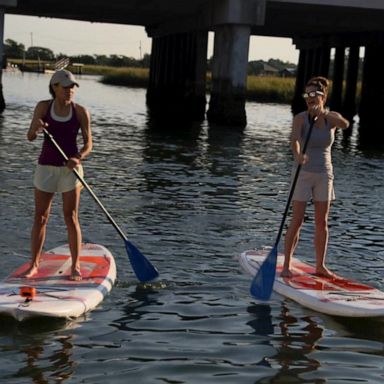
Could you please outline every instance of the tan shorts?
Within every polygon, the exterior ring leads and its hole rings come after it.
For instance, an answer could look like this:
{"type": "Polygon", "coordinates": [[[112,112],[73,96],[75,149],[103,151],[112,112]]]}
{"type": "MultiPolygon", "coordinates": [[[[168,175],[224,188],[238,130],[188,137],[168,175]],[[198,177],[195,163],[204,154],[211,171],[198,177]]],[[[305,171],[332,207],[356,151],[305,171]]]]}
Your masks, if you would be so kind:
{"type": "MultiPolygon", "coordinates": [[[[34,178],[34,186],[38,189],[42,191],[51,193],[58,192],[62,193],[64,192],[68,192],[82,185],[80,181],[76,177],[74,173],[70,169],[65,166],[60,166],[42,165],[38,164],[35,171],[34,178]]],[[[76,169],[82,177],[83,175],[83,169],[81,165],[76,167],[76,169]]]]}
{"type": "Polygon", "coordinates": [[[321,202],[322,201],[330,201],[335,199],[333,184],[333,176],[326,173],[315,173],[311,172],[301,171],[299,175],[293,196],[292,200],[297,201],[308,201],[312,198],[313,201],[321,202]]]}

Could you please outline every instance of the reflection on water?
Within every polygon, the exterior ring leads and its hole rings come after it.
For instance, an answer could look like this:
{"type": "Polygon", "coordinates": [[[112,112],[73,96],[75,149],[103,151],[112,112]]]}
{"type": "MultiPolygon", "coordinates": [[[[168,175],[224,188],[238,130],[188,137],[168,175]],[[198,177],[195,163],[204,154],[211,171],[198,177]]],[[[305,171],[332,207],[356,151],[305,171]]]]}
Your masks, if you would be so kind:
{"type": "MultiPolygon", "coordinates": [[[[321,367],[321,363],[312,357],[312,353],[317,347],[316,343],[322,336],[323,331],[316,321],[309,316],[304,317],[299,320],[290,314],[288,309],[283,307],[279,326],[281,330],[281,335],[278,342],[279,346],[277,355],[270,359],[272,367],[274,360],[278,365],[279,371],[275,378],[280,377],[285,380],[295,378],[299,381],[299,377],[311,372],[316,371],[321,367]]],[[[317,382],[326,382],[325,379],[317,382]]]]}
{"type": "MultiPolygon", "coordinates": [[[[160,125],[148,120],[145,105],[145,91],[101,85],[92,78],[82,77],[77,100],[91,110],[95,146],[91,158],[85,162],[85,177],[112,216],[135,244],[161,272],[161,282],[152,286],[137,285],[122,241],[89,196],[83,192],[81,207],[81,221],[85,241],[99,242],[109,248],[115,256],[118,269],[118,283],[100,307],[74,325],[41,322],[40,327],[0,324],[0,380],[8,383],[53,382],[90,383],[126,383],[128,378],[139,383],[348,383],[352,382],[381,383],[383,376],[383,322],[332,318],[306,309],[277,295],[266,305],[256,304],[248,293],[250,279],[240,272],[234,256],[245,249],[273,245],[286,199],[292,159],[288,144],[291,119],[289,106],[247,104],[248,126],[242,131],[197,124],[160,125]]],[[[353,133],[349,138],[338,135],[333,152],[336,198],[331,210],[330,227],[329,264],[332,269],[383,289],[384,228],[384,156],[382,152],[362,148],[357,135],[353,133]]],[[[39,99],[48,98],[45,75],[4,74],[4,89],[7,108],[0,120],[0,181],[2,278],[28,257],[30,231],[33,209],[32,173],[41,142],[27,143],[25,136],[34,106],[39,99]]],[[[48,229],[46,248],[52,248],[66,241],[60,198],[56,197],[48,229]]],[[[298,252],[305,261],[313,262],[313,206],[309,208],[298,252]]]]}
{"type": "Polygon", "coordinates": [[[73,334],[64,334],[65,330],[74,329],[76,325],[75,321],[70,323],[62,320],[49,320],[33,319],[22,323],[18,323],[12,319],[2,317],[0,334],[1,344],[0,351],[4,354],[9,356],[7,364],[3,363],[1,376],[5,382],[17,382],[21,383],[28,382],[37,383],[62,382],[71,377],[74,371],[75,363],[72,357],[73,341],[73,334]]]}
{"type": "MultiPolygon", "coordinates": [[[[270,382],[300,382],[300,376],[310,372],[315,371],[321,366],[320,362],[311,357],[311,353],[317,348],[316,343],[322,336],[323,330],[315,320],[308,316],[299,319],[291,315],[288,308],[283,304],[280,315],[278,318],[279,322],[274,327],[272,323],[272,318],[269,306],[263,305],[256,305],[248,308],[248,311],[257,318],[247,323],[254,328],[256,334],[263,335],[272,335],[271,344],[275,346],[275,354],[265,358],[263,363],[272,369],[271,370],[277,372],[273,375],[269,374],[268,378],[264,378],[259,383],[270,382]]],[[[327,380],[315,381],[321,383],[327,380]]]]}

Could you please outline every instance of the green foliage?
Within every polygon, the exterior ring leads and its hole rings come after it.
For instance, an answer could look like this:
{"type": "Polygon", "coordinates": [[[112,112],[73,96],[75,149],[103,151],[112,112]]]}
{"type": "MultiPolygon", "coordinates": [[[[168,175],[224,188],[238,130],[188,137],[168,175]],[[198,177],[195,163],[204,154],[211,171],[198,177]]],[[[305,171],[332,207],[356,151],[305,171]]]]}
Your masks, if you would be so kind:
{"type": "Polygon", "coordinates": [[[55,56],[52,50],[42,47],[31,47],[27,49],[25,57],[28,59],[37,60],[47,60],[45,61],[55,60],[55,56]]]}
{"type": "Polygon", "coordinates": [[[47,48],[39,47],[31,47],[26,50],[24,45],[20,44],[13,40],[7,39],[5,42],[5,54],[8,58],[15,59],[21,59],[25,58],[29,60],[53,61],[57,61],[64,57],[68,57],[71,63],[80,63],[86,65],[95,65],[119,67],[149,68],[150,56],[149,54],[145,54],[142,59],[138,60],[134,58],[116,54],[107,56],[108,55],[77,55],[69,56],[63,53],[55,55],[53,51],[47,48]]]}
{"type": "Polygon", "coordinates": [[[140,60],[122,55],[84,55],[70,56],[71,63],[73,62],[91,65],[96,65],[116,67],[128,67],[147,68],[149,67],[150,55],[146,54],[142,57],[144,58],[140,60]]]}
{"type": "Polygon", "coordinates": [[[264,62],[261,60],[257,60],[259,61],[250,61],[248,64],[248,75],[258,75],[262,72],[264,67],[264,62]]]}
{"type": "Polygon", "coordinates": [[[11,39],[7,39],[5,40],[4,49],[5,55],[6,57],[19,58],[23,58],[23,55],[25,51],[25,46],[22,44],[20,44],[15,41],[11,39]]]}

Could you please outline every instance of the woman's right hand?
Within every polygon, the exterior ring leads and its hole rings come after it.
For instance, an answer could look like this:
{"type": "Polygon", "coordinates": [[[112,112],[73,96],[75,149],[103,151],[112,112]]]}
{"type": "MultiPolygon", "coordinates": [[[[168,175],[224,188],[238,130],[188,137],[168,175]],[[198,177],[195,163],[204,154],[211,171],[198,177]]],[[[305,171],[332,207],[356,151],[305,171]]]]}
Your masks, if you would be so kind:
{"type": "Polygon", "coordinates": [[[43,129],[48,127],[48,123],[45,122],[41,119],[34,119],[31,124],[30,128],[28,132],[28,139],[31,141],[36,139],[37,135],[43,132],[43,129]]]}
{"type": "Polygon", "coordinates": [[[309,159],[308,155],[306,154],[299,153],[301,154],[295,154],[295,159],[298,164],[303,165],[307,163],[309,159]]]}
{"type": "Polygon", "coordinates": [[[48,127],[48,123],[44,122],[42,119],[38,119],[34,127],[34,133],[37,135],[43,132],[43,129],[48,127]]]}

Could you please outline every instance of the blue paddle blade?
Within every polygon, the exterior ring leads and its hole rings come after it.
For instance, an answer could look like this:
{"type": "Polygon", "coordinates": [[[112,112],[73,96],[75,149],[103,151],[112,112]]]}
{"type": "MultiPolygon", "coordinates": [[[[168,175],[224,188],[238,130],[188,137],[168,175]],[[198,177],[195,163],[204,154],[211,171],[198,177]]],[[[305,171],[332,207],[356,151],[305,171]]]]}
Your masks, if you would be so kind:
{"type": "Polygon", "coordinates": [[[252,284],[250,290],[252,295],[257,299],[265,301],[269,300],[272,292],[275,279],[277,258],[278,251],[276,246],[274,246],[262,264],[259,270],[253,279],[252,284]]]}
{"type": "Polygon", "coordinates": [[[129,258],[131,265],[136,276],[140,282],[148,282],[156,278],[160,275],[157,270],[145,257],[130,241],[126,240],[125,242],[126,248],[129,258]]]}

